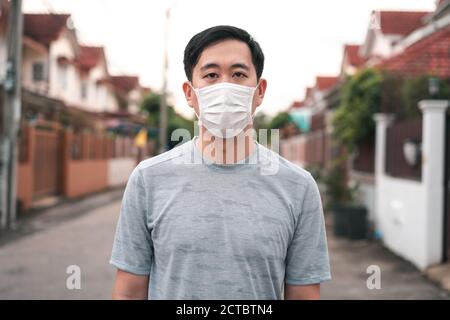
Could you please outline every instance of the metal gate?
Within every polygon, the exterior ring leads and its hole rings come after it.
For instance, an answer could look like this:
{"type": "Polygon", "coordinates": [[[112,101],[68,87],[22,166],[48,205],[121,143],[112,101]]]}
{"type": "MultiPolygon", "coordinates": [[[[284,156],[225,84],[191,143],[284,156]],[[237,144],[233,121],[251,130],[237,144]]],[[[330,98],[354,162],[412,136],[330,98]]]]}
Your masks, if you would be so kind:
{"type": "Polygon", "coordinates": [[[33,196],[34,200],[45,197],[58,195],[60,193],[61,185],[62,164],[61,153],[61,145],[60,130],[53,128],[44,129],[40,128],[35,130],[34,160],[33,167],[33,196]]]}

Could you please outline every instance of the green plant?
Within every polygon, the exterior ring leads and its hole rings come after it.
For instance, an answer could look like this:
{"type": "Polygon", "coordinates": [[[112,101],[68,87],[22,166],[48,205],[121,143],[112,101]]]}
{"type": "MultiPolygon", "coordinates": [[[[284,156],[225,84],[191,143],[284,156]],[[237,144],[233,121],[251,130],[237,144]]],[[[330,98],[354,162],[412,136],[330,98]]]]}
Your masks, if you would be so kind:
{"type": "Polygon", "coordinates": [[[333,136],[340,143],[346,147],[349,152],[353,151],[356,145],[365,138],[370,135],[375,131],[375,124],[373,118],[374,113],[378,111],[381,98],[380,90],[382,79],[381,73],[374,69],[368,68],[360,71],[353,76],[347,79],[341,90],[342,99],[338,107],[332,120],[334,128],[333,136]]]}
{"type": "Polygon", "coordinates": [[[431,95],[429,91],[429,82],[432,77],[431,75],[420,75],[422,76],[411,78],[405,79],[401,88],[401,94],[404,107],[404,115],[408,118],[414,118],[420,116],[421,112],[418,106],[418,101],[426,99],[450,99],[450,88],[448,84],[444,81],[437,78],[438,84],[438,91],[435,95],[431,95]]]}
{"type": "Polygon", "coordinates": [[[325,184],[326,188],[326,192],[327,201],[326,206],[329,210],[331,206],[335,204],[351,204],[355,202],[355,194],[359,187],[358,183],[352,187],[348,186],[345,174],[345,163],[347,162],[348,156],[345,154],[343,154],[331,161],[330,166],[327,171],[325,175],[320,180],[325,184]]]}
{"type": "MultiPolygon", "coordinates": [[[[191,136],[194,134],[194,120],[185,118],[176,112],[172,106],[167,106],[167,144],[170,149],[177,145],[180,141],[172,141],[171,136],[172,132],[177,129],[184,129],[188,130],[191,136]]],[[[160,111],[161,95],[156,93],[150,93],[143,99],[140,106],[141,110],[147,114],[147,122],[149,126],[155,128],[159,127],[160,115],[160,111]]],[[[158,135],[152,133],[150,138],[158,138],[158,135]]]]}
{"type": "Polygon", "coordinates": [[[318,182],[322,181],[323,175],[322,177],[323,168],[319,165],[308,165],[304,167],[306,168],[305,169],[310,172],[314,179],[318,182]]]}
{"type": "Polygon", "coordinates": [[[289,124],[290,123],[289,114],[286,112],[280,112],[272,119],[269,125],[269,128],[274,129],[280,129],[289,124]]]}

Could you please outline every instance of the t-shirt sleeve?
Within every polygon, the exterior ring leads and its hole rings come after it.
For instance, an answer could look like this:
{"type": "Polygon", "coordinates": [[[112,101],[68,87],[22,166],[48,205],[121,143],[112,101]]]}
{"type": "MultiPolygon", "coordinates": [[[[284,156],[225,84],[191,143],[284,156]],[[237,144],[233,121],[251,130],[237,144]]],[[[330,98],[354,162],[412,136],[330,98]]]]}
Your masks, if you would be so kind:
{"type": "Polygon", "coordinates": [[[304,285],[320,283],[331,279],[327,242],[322,202],[317,184],[309,172],[301,211],[297,221],[293,237],[289,246],[287,254],[285,280],[286,284],[299,285],[304,285]]]}
{"type": "Polygon", "coordinates": [[[120,214],[115,234],[110,263],[119,269],[127,272],[139,275],[149,275],[150,273],[153,254],[153,246],[151,238],[151,232],[148,223],[147,201],[143,178],[138,166],[133,171],[128,180],[124,193],[121,205],[120,214]]]}

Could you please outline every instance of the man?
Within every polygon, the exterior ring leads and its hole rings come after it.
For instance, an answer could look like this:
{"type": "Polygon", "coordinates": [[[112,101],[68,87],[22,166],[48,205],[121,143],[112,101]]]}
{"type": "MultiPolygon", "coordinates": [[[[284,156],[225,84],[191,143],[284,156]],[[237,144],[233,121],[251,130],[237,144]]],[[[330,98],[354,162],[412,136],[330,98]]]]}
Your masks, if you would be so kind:
{"type": "Polygon", "coordinates": [[[244,30],[229,26],[217,26],[203,31],[192,38],[185,49],[184,62],[187,80],[183,85],[186,100],[199,118],[199,135],[186,143],[160,155],[140,162],[129,178],[123,200],[110,263],[118,268],[113,295],[117,299],[320,299],[320,282],[331,280],[322,205],[318,188],[310,173],[255,142],[252,135],[252,119],[256,108],[262,103],[267,85],[266,80],[261,78],[264,64],[264,55],[258,43],[244,30]]]}

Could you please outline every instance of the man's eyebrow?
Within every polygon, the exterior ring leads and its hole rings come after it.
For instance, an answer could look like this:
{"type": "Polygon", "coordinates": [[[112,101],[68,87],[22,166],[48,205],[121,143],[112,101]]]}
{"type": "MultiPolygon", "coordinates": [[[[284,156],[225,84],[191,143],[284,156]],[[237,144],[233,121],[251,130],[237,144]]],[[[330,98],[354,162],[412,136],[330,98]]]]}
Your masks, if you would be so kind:
{"type": "Polygon", "coordinates": [[[199,69],[203,71],[210,68],[219,68],[219,65],[215,63],[208,63],[204,65],[199,69]]]}
{"type": "Polygon", "coordinates": [[[237,68],[241,68],[245,70],[250,70],[250,67],[244,63],[236,63],[231,66],[232,69],[237,68]]]}

